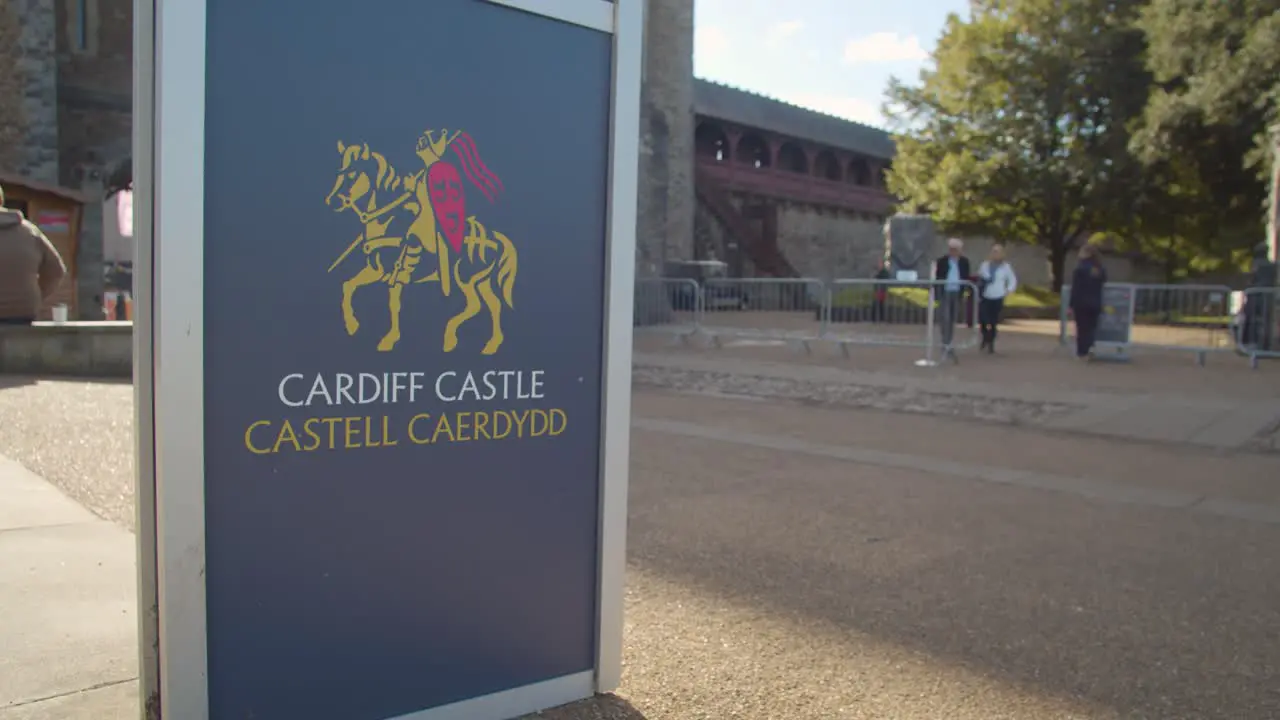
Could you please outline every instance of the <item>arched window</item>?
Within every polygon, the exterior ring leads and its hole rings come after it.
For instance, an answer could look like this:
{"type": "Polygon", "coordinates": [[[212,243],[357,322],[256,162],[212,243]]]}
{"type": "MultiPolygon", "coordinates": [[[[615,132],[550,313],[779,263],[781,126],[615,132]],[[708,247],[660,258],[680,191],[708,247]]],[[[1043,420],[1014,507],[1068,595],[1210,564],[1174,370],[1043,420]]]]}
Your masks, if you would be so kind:
{"type": "Polygon", "coordinates": [[[846,177],[847,181],[858,186],[870,186],[872,181],[871,171],[869,162],[865,158],[859,157],[855,157],[850,163],[848,173],[846,177]]]}
{"type": "Polygon", "coordinates": [[[711,122],[704,122],[698,125],[695,135],[695,150],[698,157],[712,159],[718,162],[726,162],[730,160],[730,143],[727,135],[718,124],[711,122]]]}
{"type": "Polygon", "coordinates": [[[815,175],[827,180],[839,182],[843,176],[841,165],[836,156],[831,150],[824,150],[817,155],[815,162],[815,175]]]}
{"type": "Polygon", "coordinates": [[[758,135],[752,134],[747,134],[740,139],[734,151],[733,156],[737,162],[756,168],[766,168],[772,165],[769,147],[765,140],[758,135]]]}
{"type": "Polygon", "coordinates": [[[779,151],[778,162],[780,169],[791,172],[803,174],[808,174],[809,170],[809,164],[808,159],[803,149],[794,143],[789,142],[782,145],[779,151]]]}

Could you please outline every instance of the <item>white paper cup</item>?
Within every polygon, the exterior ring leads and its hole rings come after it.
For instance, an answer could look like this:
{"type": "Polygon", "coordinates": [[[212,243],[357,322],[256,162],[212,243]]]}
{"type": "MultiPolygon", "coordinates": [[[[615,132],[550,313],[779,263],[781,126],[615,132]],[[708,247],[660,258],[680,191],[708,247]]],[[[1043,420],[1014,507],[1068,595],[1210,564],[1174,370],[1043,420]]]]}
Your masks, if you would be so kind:
{"type": "Polygon", "coordinates": [[[52,307],[52,319],[55,324],[63,324],[67,322],[68,316],[68,307],[64,304],[60,304],[52,307]]]}

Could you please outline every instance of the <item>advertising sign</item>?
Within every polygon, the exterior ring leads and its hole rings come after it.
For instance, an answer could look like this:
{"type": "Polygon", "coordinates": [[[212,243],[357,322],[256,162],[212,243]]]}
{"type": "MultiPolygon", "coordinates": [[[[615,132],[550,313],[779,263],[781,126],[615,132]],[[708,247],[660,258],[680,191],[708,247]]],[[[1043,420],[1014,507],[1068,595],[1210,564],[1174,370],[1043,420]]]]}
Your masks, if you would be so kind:
{"type": "Polygon", "coordinates": [[[1117,284],[1106,284],[1103,289],[1103,309],[1099,319],[1095,337],[1095,342],[1101,345],[1124,347],[1130,344],[1134,311],[1135,288],[1131,285],[1117,284]]]}
{"type": "Polygon", "coordinates": [[[36,218],[36,224],[45,234],[65,234],[70,232],[71,218],[70,213],[63,211],[41,211],[36,218]]]}
{"type": "Polygon", "coordinates": [[[140,71],[143,163],[137,187],[139,370],[140,473],[143,586],[143,689],[161,718],[361,720],[512,717],[612,689],[619,678],[642,0],[547,2],[346,0],[156,0],[139,22],[156,44],[140,71]]]}

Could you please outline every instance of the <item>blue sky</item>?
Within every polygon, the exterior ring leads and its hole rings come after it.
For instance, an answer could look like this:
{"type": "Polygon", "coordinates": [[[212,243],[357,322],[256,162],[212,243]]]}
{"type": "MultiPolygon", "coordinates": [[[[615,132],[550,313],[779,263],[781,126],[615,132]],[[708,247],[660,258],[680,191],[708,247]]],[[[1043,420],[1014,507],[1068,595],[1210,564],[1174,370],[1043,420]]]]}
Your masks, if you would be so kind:
{"type": "Polygon", "coordinates": [[[948,13],[968,11],[968,0],[695,0],[695,74],[837,116],[883,127],[880,110],[884,90],[891,75],[914,80],[933,48],[948,13]]]}

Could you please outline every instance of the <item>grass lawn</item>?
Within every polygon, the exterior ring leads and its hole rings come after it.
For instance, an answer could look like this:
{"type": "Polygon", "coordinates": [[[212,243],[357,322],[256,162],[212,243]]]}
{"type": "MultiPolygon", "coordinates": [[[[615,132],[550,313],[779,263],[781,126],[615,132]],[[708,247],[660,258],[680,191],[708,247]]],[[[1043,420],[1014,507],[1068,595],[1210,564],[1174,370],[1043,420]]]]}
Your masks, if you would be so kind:
{"type": "MultiPolygon", "coordinates": [[[[1037,287],[1020,286],[1017,291],[1007,298],[1005,305],[1009,308],[1036,309],[1057,308],[1059,303],[1058,295],[1046,289],[1037,287]]],[[[872,305],[873,289],[870,285],[840,287],[833,295],[833,307],[862,307],[872,305]]],[[[929,292],[927,288],[900,286],[895,286],[888,289],[888,304],[903,304],[923,308],[927,305],[929,292]]]]}
{"type": "Polygon", "coordinates": [[[1193,315],[1171,312],[1167,313],[1144,313],[1134,315],[1134,325],[1163,326],[1189,326],[1212,329],[1226,329],[1230,327],[1232,318],[1225,315],[1193,315]]]}

